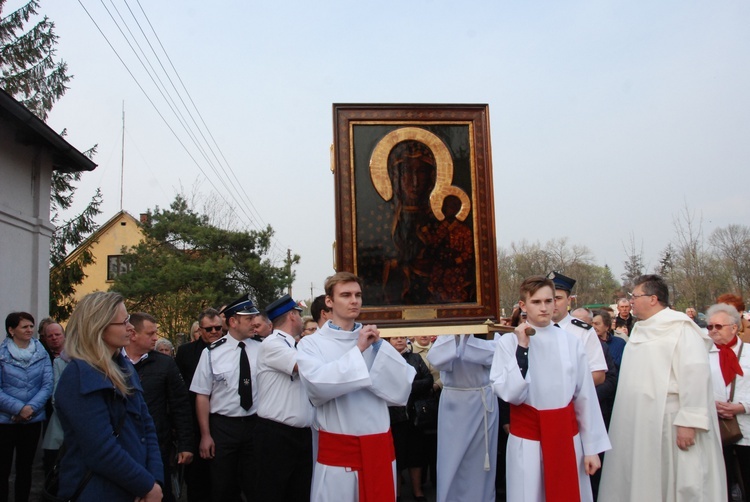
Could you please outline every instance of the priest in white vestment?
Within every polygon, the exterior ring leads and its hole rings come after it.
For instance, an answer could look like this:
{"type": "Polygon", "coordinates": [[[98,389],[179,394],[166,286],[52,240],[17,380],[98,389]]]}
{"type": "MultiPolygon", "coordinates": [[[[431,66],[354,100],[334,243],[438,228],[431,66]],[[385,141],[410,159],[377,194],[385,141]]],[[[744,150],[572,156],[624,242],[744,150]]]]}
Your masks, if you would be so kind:
{"type": "Polygon", "coordinates": [[[527,321],[499,340],[490,375],[495,393],[511,405],[510,431],[506,452],[507,500],[515,502],[593,501],[589,477],[601,466],[598,454],[610,448],[586,354],[580,340],[574,335],[551,324],[555,293],[552,281],[542,276],[534,276],[525,280],[521,287],[520,307],[527,315],[527,321]],[[536,330],[532,336],[526,335],[526,327],[536,330]]]}
{"type": "Polygon", "coordinates": [[[496,342],[492,340],[482,340],[470,335],[438,337],[427,357],[433,367],[439,370],[443,384],[438,413],[437,502],[494,502],[499,419],[497,400],[492,392],[489,377],[489,372],[496,342]]]}
{"type": "Polygon", "coordinates": [[[347,272],[339,272],[326,281],[326,305],[332,309],[332,318],[315,333],[305,337],[299,342],[297,360],[301,381],[315,409],[315,427],[318,431],[318,451],[313,477],[311,500],[318,502],[378,502],[395,500],[396,469],[388,406],[406,406],[416,372],[389,343],[383,343],[375,325],[362,326],[354,321],[359,315],[362,302],[360,278],[347,272]]]}
{"type": "Polygon", "coordinates": [[[634,325],[623,355],[619,382],[609,431],[614,449],[605,456],[599,494],[599,502],[722,502],[727,500],[726,481],[708,358],[711,341],[701,328],[683,313],[669,309],[668,287],[663,279],[654,274],[638,277],[630,299],[634,315],[640,320],[634,325]]]}

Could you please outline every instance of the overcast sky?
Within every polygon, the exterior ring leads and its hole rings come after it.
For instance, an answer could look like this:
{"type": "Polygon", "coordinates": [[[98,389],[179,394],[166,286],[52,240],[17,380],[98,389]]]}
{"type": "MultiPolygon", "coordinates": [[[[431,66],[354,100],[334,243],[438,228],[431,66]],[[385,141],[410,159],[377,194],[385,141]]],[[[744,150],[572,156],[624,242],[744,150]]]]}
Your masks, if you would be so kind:
{"type": "MultiPolygon", "coordinates": [[[[597,264],[612,266],[618,280],[631,232],[652,269],[660,252],[674,236],[673,218],[686,206],[703,220],[704,234],[731,223],[750,223],[750,195],[747,187],[750,144],[750,3],[745,0],[702,1],[682,0],[574,1],[308,1],[102,0],[41,0],[43,12],[55,22],[61,56],[75,78],[47,122],[56,130],[67,128],[69,141],[81,151],[98,143],[97,170],[86,175],[77,196],[82,204],[98,185],[104,192],[102,223],[119,210],[122,106],[126,109],[124,209],[135,215],[155,206],[168,206],[178,191],[196,187],[221,205],[234,200],[229,194],[210,195],[223,177],[247,196],[236,216],[241,229],[270,223],[277,232],[273,255],[280,264],[287,247],[302,256],[293,293],[299,299],[322,293],[323,279],[332,273],[332,245],[335,235],[333,176],[329,170],[333,103],[485,103],[489,105],[497,237],[499,247],[523,240],[544,242],[561,236],[591,249],[597,264]],[[214,174],[129,48],[103,5],[119,20],[118,10],[160,73],[159,64],[139,32],[142,27],[158,51],[151,24],[207,126],[202,132],[213,137],[234,174],[214,174]],[[144,94],[85,11],[85,7],[145,90],[144,94]]],[[[188,99],[174,73],[170,73],[184,100],[188,99]]],[[[9,0],[4,13],[24,2],[9,0]]],[[[171,63],[160,53],[165,68],[171,63]]]]}

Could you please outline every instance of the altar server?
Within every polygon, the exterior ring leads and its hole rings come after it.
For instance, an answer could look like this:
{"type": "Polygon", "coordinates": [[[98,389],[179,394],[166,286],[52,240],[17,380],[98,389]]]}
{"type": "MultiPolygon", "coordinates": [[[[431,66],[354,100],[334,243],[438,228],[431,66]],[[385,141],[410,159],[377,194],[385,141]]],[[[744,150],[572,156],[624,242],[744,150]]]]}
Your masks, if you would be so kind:
{"type": "Polygon", "coordinates": [[[377,502],[395,500],[396,469],[394,448],[390,430],[389,405],[406,406],[416,372],[389,343],[382,343],[376,325],[363,326],[356,321],[362,305],[362,282],[357,276],[348,272],[340,272],[327,279],[325,286],[326,304],[332,311],[332,318],[313,334],[305,337],[298,344],[297,364],[302,382],[316,410],[314,426],[318,429],[318,452],[314,470],[311,500],[377,502]]]}
{"type": "Polygon", "coordinates": [[[565,502],[593,500],[589,477],[601,467],[598,454],[611,448],[599,407],[596,393],[583,345],[575,336],[551,324],[554,307],[555,287],[551,280],[540,276],[531,276],[521,284],[519,306],[527,315],[527,321],[519,325],[513,333],[501,337],[492,363],[491,378],[495,393],[510,405],[510,432],[506,453],[507,499],[516,502],[565,502]],[[532,337],[525,332],[528,326],[536,331],[532,337]]]}

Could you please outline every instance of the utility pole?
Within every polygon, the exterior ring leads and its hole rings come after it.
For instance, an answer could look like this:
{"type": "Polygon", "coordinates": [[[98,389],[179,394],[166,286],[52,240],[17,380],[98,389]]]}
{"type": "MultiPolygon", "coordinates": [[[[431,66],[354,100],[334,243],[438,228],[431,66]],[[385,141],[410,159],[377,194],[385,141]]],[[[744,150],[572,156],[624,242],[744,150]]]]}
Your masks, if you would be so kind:
{"type": "Polygon", "coordinates": [[[125,120],[124,99],[122,105],[122,134],[121,157],[121,169],[120,192],[120,211],[124,210],[123,209],[124,175],[124,154],[125,132],[125,120]]]}
{"type": "Polygon", "coordinates": [[[288,285],[288,294],[293,297],[292,292],[292,285],[291,254],[291,250],[292,249],[288,248],[287,253],[287,272],[289,280],[288,285]]]}

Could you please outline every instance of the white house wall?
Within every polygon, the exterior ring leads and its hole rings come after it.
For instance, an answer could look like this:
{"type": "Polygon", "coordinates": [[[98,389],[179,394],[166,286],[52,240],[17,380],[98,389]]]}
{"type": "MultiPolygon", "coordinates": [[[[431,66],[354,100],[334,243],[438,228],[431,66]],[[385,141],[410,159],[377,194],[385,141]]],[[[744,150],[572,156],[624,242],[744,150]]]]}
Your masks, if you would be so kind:
{"type": "MultiPolygon", "coordinates": [[[[32,314],[37,321],[48,315],[49,281],[49,244],[54,228],[49,221],[50,204],[49,198],[52,168],[52,161],[48,150],[36,145],[24,145],[17,142],[15,128],[10,127],[6,121],[0,121],[0,313],[3,319],[12,311],[26,311],[32,314]]],[[[6,332],[3,328],[0,339],[4,338],[6,332]]]]}

